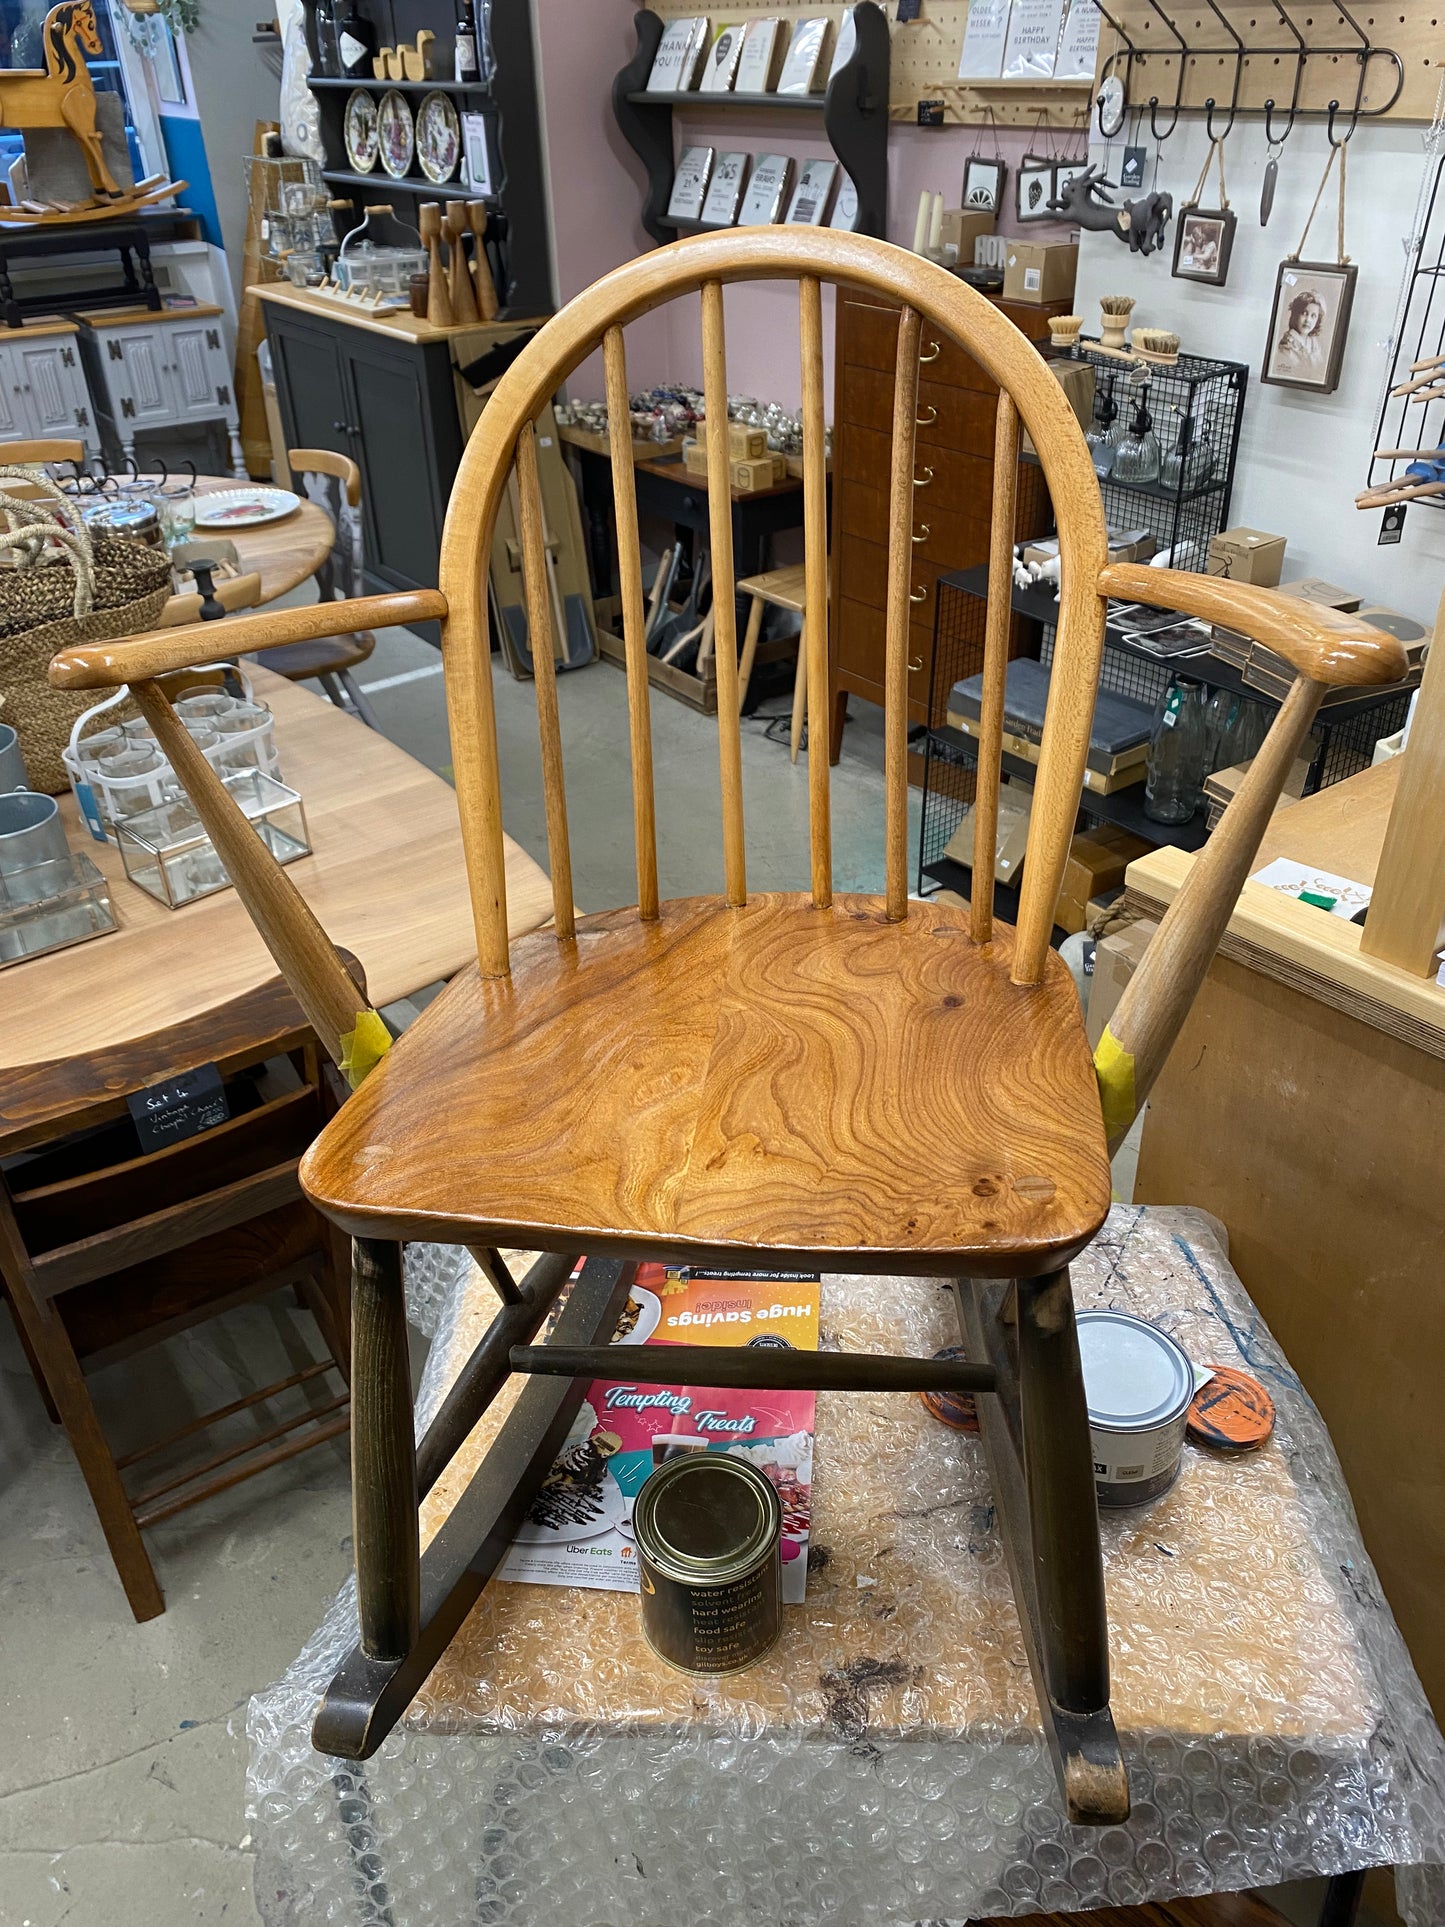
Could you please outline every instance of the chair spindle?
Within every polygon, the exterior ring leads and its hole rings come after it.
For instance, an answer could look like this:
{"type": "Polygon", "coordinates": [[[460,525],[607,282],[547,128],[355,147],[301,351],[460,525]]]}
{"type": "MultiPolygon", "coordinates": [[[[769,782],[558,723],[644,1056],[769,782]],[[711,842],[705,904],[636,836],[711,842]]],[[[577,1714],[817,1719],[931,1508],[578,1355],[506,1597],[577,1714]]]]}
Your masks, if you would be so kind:
{"type": "Polygon", "coordinates": [[[816,908],[827,908],[832,902],[828,632],[828,584],[826,471],[821,284],[815,276],[800,279],[800,327],[803,433],[805,573],[803,650],[807,676],[808,762],[812,899],[816,908]]]}
{"type": "Polygon", "coordinates": [[[519,435],[516,447],[519,523],[529,639],[534,672],[556,934],[561,941],[571,941],[575,935],[574,904],[554,655],[553,618],[534,424],[528,423],[519,435]]]}
{"type": "Polygon", "coordinates": [[[735,578],[734,573],[723,302],[722,283],[710,279],[701,288],[707,466],[718,711],[726,902],[739,907],[747,901],[738,687],[735,578]]]}
{"type": "Polygon", "coordinates": [[[654,789],[650,724],[650,696],[630,414],[623,330],[614,324],[604,335],[604,364],[627,679],[638,903],[641,918],[654,921],[659,915],[654,789]]]}
{"type": "Polygon", "coordinates": [[[977,749],[977,770],[974,812],[974,861],[970,899],[970,928],[974,942],[989,943],[992,935],[993,861],[997,829],[1005,686],[1010,622],[1019,440],[1018,412],[1009,393],[1001,389],[996,404],[994,482],[981,711],[977,749]]]}
{"type": "Polygon", "coordinates": [[[885,635],[885,851],[886,909],[889,920],[903,921],[907,914],[907,770],[908,640],[911,603],[911,569],[915,474],[916,401],[919,363],[920,314],[906,305],[900,313],[895,370],[885,635]]]}

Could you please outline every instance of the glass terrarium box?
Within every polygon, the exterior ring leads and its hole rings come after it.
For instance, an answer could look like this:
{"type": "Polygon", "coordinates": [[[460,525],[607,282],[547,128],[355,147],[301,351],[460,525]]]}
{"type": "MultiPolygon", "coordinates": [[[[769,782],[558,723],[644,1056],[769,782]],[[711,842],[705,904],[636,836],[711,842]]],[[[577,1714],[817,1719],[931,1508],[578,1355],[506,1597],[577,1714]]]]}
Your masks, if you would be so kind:
{"type": "MultiPolygon", "coordinates": [[[[115,825],[126,877],[169,908],[176,908],[229,886],[231,879],[193,806],[182,796],[119,819],[115,825]]],[[[257,768],[248,768],[223,778],[225,786],[275,860],[284,865],[311,853],[302,800],[295,790],[257,768]]]]}
{"type": "Polygon", "coordinates": [[[117,927],[110,901],[110,885],[84,852],[69,852],[65,858],[45,861],[11,873],[0,873],[0,968],[111,932],[117,927]]]}

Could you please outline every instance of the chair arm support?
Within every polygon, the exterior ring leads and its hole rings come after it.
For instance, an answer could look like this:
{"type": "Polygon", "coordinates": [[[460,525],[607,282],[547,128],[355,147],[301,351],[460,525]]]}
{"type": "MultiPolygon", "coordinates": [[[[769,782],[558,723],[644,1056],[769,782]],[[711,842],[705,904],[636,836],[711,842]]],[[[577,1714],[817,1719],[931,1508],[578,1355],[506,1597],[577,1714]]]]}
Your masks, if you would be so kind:
{"type": "Polygon", "coordinates": [[[419,590],[341,600],[325,600],[303,606],[231,617],[222,624],[201,622],[113,641],[84,645],[60,651],[51,662],[48,679],[53,687],[67,689],[101,689],[144,682],[170,672],[299,641],[350,634],[360,629],[441,619],[447,612],[447,600],[438,590],[419,590]]]}
{"type": "Polygon", "coordinates": [[[1145,1101],[1183,1025],[1226,928],[1288,774],[1312,726],[1326,685],[1302,676],[1292,686],[1235,795],[1167,911],[1136,972],[1126,986],[1094,1055],[1110,1152],[1117,1147],[1145,1101]]]}
{"type": "Polygon", "coordinates": [[[1219,577],[1132,564],[1110,564],[1099,573],[1098,584],[1100,595],[1148,604],[1217,623],[1241,633],[1284,657],[1300,674],[1326,686],[1384,684],[1402,680],[1409,664],[1400,641],[1356,617],[1292,596],[1219,577]]]}

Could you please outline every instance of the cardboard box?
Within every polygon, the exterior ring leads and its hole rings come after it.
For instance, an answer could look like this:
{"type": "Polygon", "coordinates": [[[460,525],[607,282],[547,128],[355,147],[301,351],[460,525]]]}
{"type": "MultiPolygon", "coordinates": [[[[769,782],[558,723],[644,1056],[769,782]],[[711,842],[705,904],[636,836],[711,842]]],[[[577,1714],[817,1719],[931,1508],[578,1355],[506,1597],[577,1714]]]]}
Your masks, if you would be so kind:
{"type": "Polygon", "coordinates": [[[1104,824],[1073,838],[1056,909],[1054,922],[1071,933],[1085,929],[1091,899],[1122,885],[1128,864],[1155,847],[1117,825],[1104,824]]]}
{"type": "Polygon", "coordinates": [[[1265,587],[1276,587],[1280,582],[1286,542],[1283,537],[1241,526],[1222,531],[1210,540],[1206,573],[1214,576],[1265,587]]]}
{"type": "MultiPolygon", "coordinates": [[[[1094,365],[1087,362],[1056,358],[1045,363],[1062,388],[1082,428],[1087,429],[1093,416],[1095,399],[1096,371],[1094,365]]],[[[1022,433],[1021,446],[1024,454],[1037,455],[1037,450],[1026,430],[1022,433]]]]}
{"type": "Polygon", "coordinates": [[[728,429],[728,452],[730,461],[739,461],[764,457],[767,453],[766,430],[741,423],[730,422],[728,429]]]}
{"type": "Polygon", "coordinates": [[[981,235],[993,234],[995,227],[995,217],[992,213],[955,208],[943,210],[940,234],[941,245],[946,250],[950,245],[957,249],[956,262],[958,266],[975,266],[975,241],[981,235]]]}
{"type": "Polygon", "coordinates": [[[685,469],[690,474],[706,478],[707,470],[707,454],[704,442],[700,439],[685,440],[682,449],[682,457],[685,469]]]}
{"type": "MultiPolygon", "coordinates": [[[[1107,535],[1110,563],[1146,561],[1156,552],[1158,545],[1157,537],[1148,528],[1122,529],[1110,526],[1107,535]]],[[[1049,561],[1059,556],[1059,542],[1057,537],[1043,537],[1025,543],[1020,557],[1025,563],[1049,561]]]]}
{"type": "Polygon", "coordinates": [[[730,466],[730,481],[733,488],[746,492],[770,487],[786,478],[786,459],[780,455],[767,453],[761,458],[731,461],[730,466]]]}
{"type": "Polygon", "coordinates": [[[1363,599],[1357,592],[1348,591],[1319,578],[1303,578],[1278,585],[1279,593],[1315,603],[1347,613],[1358,611],[1363,599]]]}
{"type": "Polygon", "coordinates": [[[1004,300],[1035,304],[1072,300],[1075,290],[1079,250],[1077,243],[1037,244],[1010,239],[1005,257],[1004,300]]]}
{"type": "Polygon", "coordinates": [[[1159,925],[1153,919],[1142,919],[1111,931],[1099,941],[1095,949],[1091,988],[1086,1017],[1087,1034],[1091,1047],[1096,1048],[1127,984],[1138,967],[1159,925]]]}
{"type": "MultiPolygon", "coordinates": [[[[1015,880],[1026,853],[1028,829],[1034,793],[1030,785],[1010,781],[1002,784],[999,791],[997,832],[995,846],[994,876],[997,882],[1009,884],[1015,880]]],[[[945,855],[972,870],[974,857],[974,805],[968,804],[958,827],[943,850],[945,855]]]]}

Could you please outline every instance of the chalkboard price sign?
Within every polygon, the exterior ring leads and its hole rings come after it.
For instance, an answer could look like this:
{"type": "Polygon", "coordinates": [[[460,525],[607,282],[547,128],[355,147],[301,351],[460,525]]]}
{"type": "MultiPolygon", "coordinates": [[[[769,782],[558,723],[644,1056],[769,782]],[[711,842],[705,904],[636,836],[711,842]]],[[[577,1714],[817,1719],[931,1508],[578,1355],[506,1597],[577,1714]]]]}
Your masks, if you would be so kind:
{"type": "Polygon", "coordinates": [[[144,1153],[156,1152],[226,1122],[230,1115],[228,1101],[217,1065],[212,1062],[128,1096],[127,1102],[144,1153]]]}

